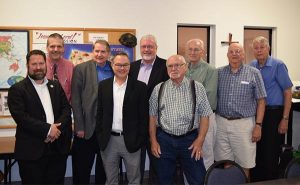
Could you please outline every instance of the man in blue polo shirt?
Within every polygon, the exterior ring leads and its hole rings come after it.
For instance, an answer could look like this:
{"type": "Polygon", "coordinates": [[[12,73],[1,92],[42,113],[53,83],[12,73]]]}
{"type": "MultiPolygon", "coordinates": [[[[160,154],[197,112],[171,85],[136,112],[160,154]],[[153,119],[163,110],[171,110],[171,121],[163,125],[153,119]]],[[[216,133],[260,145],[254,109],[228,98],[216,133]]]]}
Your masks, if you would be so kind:
{"type": "Polygon", "coordinates": [[[267,39],[261,36],[259,36],[253,40],[253,49],[256,60],[252,61],[251,65],[259,69],[262,75],[267,93],[265,114],[262,126],[262,136],[261,141],[257,143],[257,150],[256,167],[253,169],[252,174],[253,181],[259,181],[279,178],[278,169],[279,157],[281,150],[280,146],[284,143],[285,135],[288,129],[289,111],[290,113],[292,95],[291,88],[293,85],[289,77],[287,67],[282,61],[269,56],[270,47],[267,39]]]}

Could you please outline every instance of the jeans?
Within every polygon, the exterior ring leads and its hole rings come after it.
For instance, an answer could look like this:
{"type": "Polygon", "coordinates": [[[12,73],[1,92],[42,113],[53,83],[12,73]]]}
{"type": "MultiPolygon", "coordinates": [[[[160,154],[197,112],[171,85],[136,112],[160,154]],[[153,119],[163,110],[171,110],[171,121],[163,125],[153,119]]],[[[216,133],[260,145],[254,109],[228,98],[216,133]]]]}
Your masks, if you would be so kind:
{"type": "Polygon", "coordinates": [[[196,162],[195,158],[191,158],[191,152],[193,151],[188,149],[193,142],[198,136],[197,130],[186,136],[180,137],[176,137],[168,135],[159,128],[157,130],[157,140],[160,145],[161,153],[160,158],[155,159],[158,174],[159,184],[166,185],[173,185],[175,181],[173,181],[175,173],[176,167],[176,160],[179,160],[182,169],[188,181],[189,185],[203,185],[206,172],[202,158],[196,162]]]}

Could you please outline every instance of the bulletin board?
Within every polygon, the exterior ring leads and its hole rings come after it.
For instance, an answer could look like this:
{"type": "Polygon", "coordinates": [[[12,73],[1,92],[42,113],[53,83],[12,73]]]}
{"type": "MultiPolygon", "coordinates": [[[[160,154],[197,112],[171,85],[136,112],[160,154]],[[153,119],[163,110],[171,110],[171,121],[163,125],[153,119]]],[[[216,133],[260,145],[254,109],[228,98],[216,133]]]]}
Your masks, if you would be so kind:
{"type": "Polygon", "coordinates": [[[129,48],[123,45],[118,41],[123,34],[128,33],[136,36],[136,29],[125,29],[103,28],[83,28],[71,27],[67,28],[63,27],[6,27],[0,26],[0,70],[1,68],[0,77],[0,129],[14,128],[16,126],[10,115],[7,105],[7,91],[10,85],[26,76],[27,71],[26,68],[26,54],[33,49],[40,49],[46,52],[46,44],[48,36],[53,33],[58,33],[62,35],[66,46],[70,46],[87,45],[91,46],[95,40],[102,39],[107,40],[111,47],[111,52],[118,51],[121,49],[132,54],[128,53],[131,61],[135,61],[135,48],[129,48]],[[7,78],[9,75],[10,79],[7,78]]]}

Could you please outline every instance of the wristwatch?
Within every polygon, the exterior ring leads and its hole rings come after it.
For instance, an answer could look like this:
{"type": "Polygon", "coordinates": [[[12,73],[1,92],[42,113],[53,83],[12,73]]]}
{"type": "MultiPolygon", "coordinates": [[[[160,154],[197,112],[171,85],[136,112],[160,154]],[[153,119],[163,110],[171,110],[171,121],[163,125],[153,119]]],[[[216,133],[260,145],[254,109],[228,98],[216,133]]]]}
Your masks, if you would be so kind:
{"type": "Polygon", "coordinates": [[[288,122],[289,118],[288,116],[287,116],[283,116],[283,120],[287,120],[288,122]]]}
{"type": "Polygon", "coordinates": [[[261,127],[262,127],[262,123],[260,123],[256,122],[256,126],[257,125],[261,127]]]}

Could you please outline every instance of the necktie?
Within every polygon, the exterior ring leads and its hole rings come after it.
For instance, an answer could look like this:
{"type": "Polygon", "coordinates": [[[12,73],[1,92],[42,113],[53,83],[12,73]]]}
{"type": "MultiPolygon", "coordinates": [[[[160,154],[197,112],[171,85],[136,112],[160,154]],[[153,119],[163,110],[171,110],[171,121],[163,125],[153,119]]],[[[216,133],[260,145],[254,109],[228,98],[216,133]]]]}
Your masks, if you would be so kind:
{"type": "Polygon", "coordinates": [[[54,64],[53,67],[53,80],[58,81],[57,68],[57,64],[54,64]]]}

